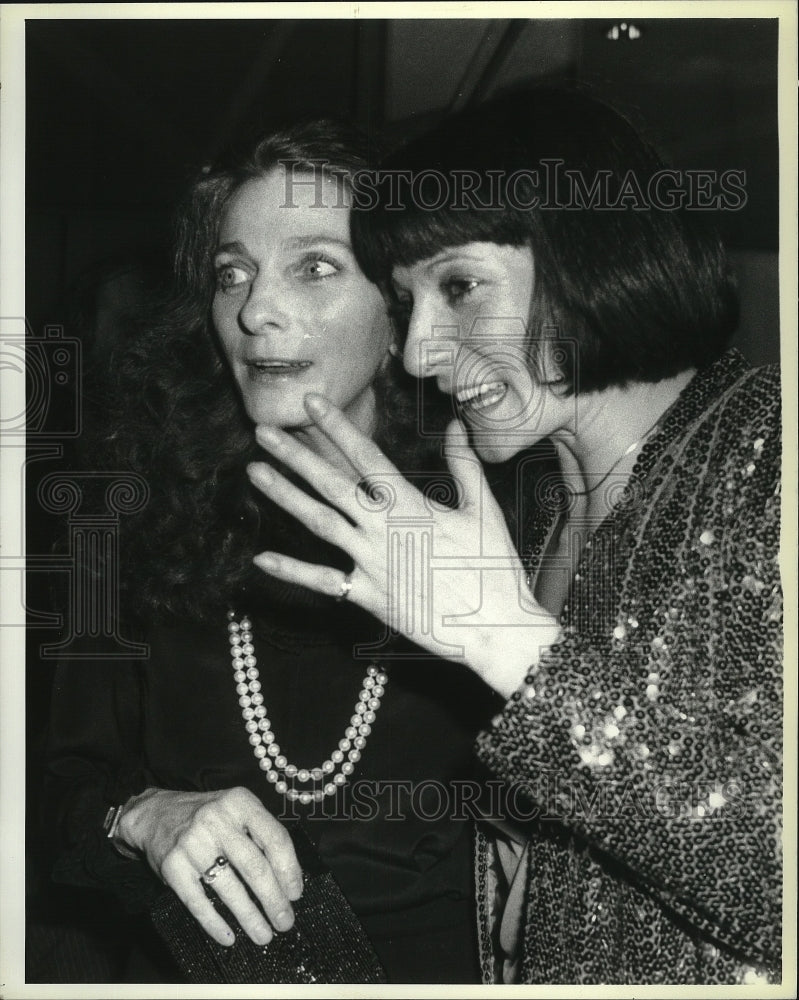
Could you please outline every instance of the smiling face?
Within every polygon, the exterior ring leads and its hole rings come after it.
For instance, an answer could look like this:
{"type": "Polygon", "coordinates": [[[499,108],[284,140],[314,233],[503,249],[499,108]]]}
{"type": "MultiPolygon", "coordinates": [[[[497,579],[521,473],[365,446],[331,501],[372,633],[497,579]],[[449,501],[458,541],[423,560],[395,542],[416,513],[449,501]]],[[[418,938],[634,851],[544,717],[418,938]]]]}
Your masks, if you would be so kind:
{"type": "Polygon", "coordinates": [[[302,404],[306,392],[322,393],[343,409],[362,431],[372,433],[375,422],[375,397],[372,382],[386,359],[392,331],[382,295],[361,273],[351,250],[349,231],[349,196],[334,178],[322,179],[322,206],[316,204],[316,186],[296,182],[287,200],[284,169],[280,166],[259,178],[246,181],[231,197],[222,216],[214,262],[218,282],[212,306],[213,323],[251,420],[288,429],[307,427],[311,423],[302,404]]]}
{"type": "Polygon", "coordinates": [[[471,428],[474,447],[485,461],[502,462],[532,443],[569,427],[574,402],[552,388],[558,372],[546,370],[541,378],[535,375],[530,359],[528,325],[534,285],[534,264],[530,248],[486,243],[472,243],[448,249],[408,267],[394,267],[393,280],[396,293],[410,316],[403,363],[409,372],[419,377],[435,377],[440,390],[455,397],[460,415],[471,428]]]}

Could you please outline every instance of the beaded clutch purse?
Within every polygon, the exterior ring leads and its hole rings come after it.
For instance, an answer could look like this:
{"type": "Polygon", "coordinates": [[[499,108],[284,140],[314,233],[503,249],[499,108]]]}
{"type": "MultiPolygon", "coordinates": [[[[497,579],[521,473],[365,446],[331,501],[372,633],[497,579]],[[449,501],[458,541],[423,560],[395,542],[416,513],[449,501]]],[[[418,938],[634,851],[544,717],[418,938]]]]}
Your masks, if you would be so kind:
{"type": "Polygon", "coordinates": [[[385,974],[371,944],[350,905],[304,832],[298,828],[292,831],[296,853],[304,874],[303,896],[294,903],[295,923],[289,931],[277,934],[267,946],[259,946],[249,938],[211,888],[205,887],[208,896],[235,934],[235,943],[229,947],[221,946],[205,932],[173,892],[164,893],[151,909],[151,917],[157,931],[166,944],[188,983],[283,983],[287,984],[386,983],[385,974]]]}

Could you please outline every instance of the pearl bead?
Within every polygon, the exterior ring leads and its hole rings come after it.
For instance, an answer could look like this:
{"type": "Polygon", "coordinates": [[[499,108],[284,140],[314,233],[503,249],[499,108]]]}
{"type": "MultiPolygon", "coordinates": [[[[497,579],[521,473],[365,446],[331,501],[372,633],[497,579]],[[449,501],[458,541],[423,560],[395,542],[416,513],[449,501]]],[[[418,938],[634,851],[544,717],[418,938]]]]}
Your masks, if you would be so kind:
{"type": "MultiPolygon", "coordinates": [[[[372,662],[367,669],[353,714],[338,747],[322,765],[313,769],[301,768],[289,763],[276,740],[263,701],[250,621],[246,618],[237,623],[231,620],[229,626],[232,667],[246,732],[255,757],[268,782],[274,786],[277,793],[305,805],[313,801],[322,801],[325,795],[334,795],[338,788],[346,784],[348,776],[352,774],[365,746],[389,677],[372,662]],[[296,778],[299,783],[321,782],[326,774],[333,777],[321,789],[300,792],[279,776],[281,770],[288,779],[296,778]],[[337,764],[341,773],[335,773],[337,764]]],[[[228,619],[234,619],[234,612],[228,612],[228,619]]]]}

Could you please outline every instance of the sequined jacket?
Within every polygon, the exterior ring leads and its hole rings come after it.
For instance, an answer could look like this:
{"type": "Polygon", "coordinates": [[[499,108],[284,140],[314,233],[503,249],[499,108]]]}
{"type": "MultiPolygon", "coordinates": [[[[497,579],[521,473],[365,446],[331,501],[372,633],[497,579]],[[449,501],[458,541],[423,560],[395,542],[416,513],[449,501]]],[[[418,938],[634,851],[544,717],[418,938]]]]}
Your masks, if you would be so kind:
{"type": "MultiPolygon", "coordinates": [[[[519,981],[528,983],[728,983],[779,980],[781,945],[780,777],[782,713],[781,596],[777,558],[779,540],[780,384],[776,369],[750,370],[734,351],[692,381],[640,454],[629,488],[584,549],[564,614],[562,636],[478,740],[478,755],[494,774],[517,787],[534,818],[529,822],[519,981]]],[[[492,913],[497,885],[492,827],[478,837],[477,884],[484,979],[495,982],[498,969],[492,949],[492,913]]],[[[541,547],[554,514],[542,509],[533,542],[541,547]]]]}

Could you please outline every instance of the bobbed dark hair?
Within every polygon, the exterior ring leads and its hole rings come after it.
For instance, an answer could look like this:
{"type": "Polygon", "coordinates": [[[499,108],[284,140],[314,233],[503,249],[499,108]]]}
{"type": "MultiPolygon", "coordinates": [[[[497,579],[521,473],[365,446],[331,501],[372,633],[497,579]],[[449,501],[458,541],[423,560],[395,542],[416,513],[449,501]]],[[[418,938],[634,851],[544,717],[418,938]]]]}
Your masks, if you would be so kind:
{"type": "Polygon", "coordinates": [[[657,178],[672,182],[656,152],[617,110],[577,89],[544,87],[514,92],[451,118],[385,159],[377,175],[357,186],[352,221],[354,251],[369,278],[388,288],[394,265],[412,265],[445,249],[476,241],[530,247],[536,272],[528,323],[531,365],[541,367],[543,346],[556,337],[564,391],[587,392],[634,381],[655,382],[694,367],[704,369],[723,352],[739,320],[736,287],[722,244],[701,216],[678,198],[669,205],[649,196],[667,191],[657,178]]]}
{"type": "MultiPolygon", "coordinates": [[[[371,163],[369,141],[348,124],[325,119],[305,121],[237,146],[197,176],[177,213],[173,289],[140,320],[136,333],[116,353],[87,395],[95,401],[91,433],[84,435],[85,460],[94,468],[133,470],[145,478],[151,495],[143,512],[122,519],[120,536],[122,607],[137,620],[217,618],[245,593],[243,607],[252,609],[271,581],[251,564],[254,553],[271,546],[303,557],[303,546],[315,546],[315,561],[340,563],[342,554],[333,549],[326,561],[317,540],[250,486],[245,470],[248,462],[266,457],[255,444],[253,427],[218,345],[210,314],[215,286],[213,258],[220,221],[228,201],[247,180],[262,176],[281,162],[302,170],[321,170],[348,186],[351,176],[371,163]]],[[[430,459],[419,446],[415,432],[416,402],[411,379],[393,359],[374,384],[378,401],[378,441],[402,468],[429,467],[430,459]]]]}

